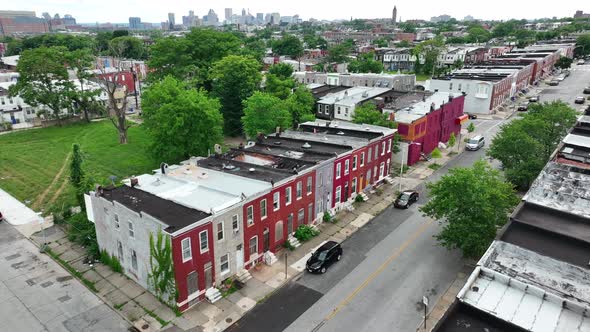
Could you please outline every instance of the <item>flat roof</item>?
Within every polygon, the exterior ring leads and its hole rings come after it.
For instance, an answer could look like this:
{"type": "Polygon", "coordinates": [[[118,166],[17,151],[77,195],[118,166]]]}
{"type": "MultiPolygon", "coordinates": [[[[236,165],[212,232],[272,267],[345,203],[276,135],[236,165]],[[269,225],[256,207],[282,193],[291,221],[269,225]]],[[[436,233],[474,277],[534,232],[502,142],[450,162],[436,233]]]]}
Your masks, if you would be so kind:
{"type": "Polygon", "coordinates": [[[381,135],[386,136],[394,134],[398,130],[385,127],[373,125],[365,124],[358,124],[350,122],[345,121],[335,120],[327,121],[329,120],[316,119],[315,121],[311,121],[300,124],[300,126],[304,126],[311,128],[315,127],[318,128],[337,128],[343,130],[348,130],[352,133],[353,132],[361,132],[376,133],[381,135]]]}
{"type": "Polygon", "coordinates": [[[398,96],[394,96],[394,100],[388,103],[384,107],[384,109],[389,109],[396,110],[405,108],[413,105],[432,95],[433,93],[429,91],[414,91],[412,92],[398,92],[398,96]]]}
{"type": "Polygon", "coordinates": [[[585,242],[570,238],[554,232],[549,231],[513,220],[511,220],[501,235],[500,240],[519,246],[546,256],[572,264],[589,270],[588,262],[590,261],[590,244],[585,242]]]}
{"type": "Polygon", "coordinates": [[[362,101],[374,98],[380,95],[393,90],[390,88],[368,87],[360,86],[355,86],[357,87],[352,87],[345,90],[332,93],[328,94],[321,98],[318,102],[325,104],[345,104],[350,105],[358,103],[362,101]]]}
{"type": "Polygon", "coordinates": [[[435,328],[432,332],[472,332],[476,331],[493,332],[525,332],[528,331],[524,329],[502,320],[486,312],[477,309],[469,305],[456,300],[449,310],[435,328]]]}
{"type": "Polygon", "coordinates": [[[178,204],[170,200],[164,199],[145,191],[125,185],[111,189],[104,188],[100,196],[110,201],[115,201],[138,213],[144,212],[153,217],[168,225],[165,232],[172,233],[194,223],[204,219],[210,216],[210,214],[178,204]]]}
{"type": "Polygon", "coordinates": [[[418,119],[434,110],[440,109],[443,105],[448,103],[450,98],[455,98],[463,95],[459,93],[443,92],[436,92],[431,95],[417,101],[403,108],[398,108],[395,112],[395,118],[397,122],[410,123],[418,119]]]}
{"type": "Polygon", "coordinates": [[[444,76],[440,76],[432,79],[435,80],[450,80],[455,79],[472,80],[489,81],[494,82],[499,81],[507,77],[512,74],[504,73],[486,73],[482,72],[464,73],[458,72],[460,73],[451,73],[444,76]]]}
{"type": "Polygon", "coordinates": [[[564,142],[562,143],[583,147],[590,147],[590,137],[572,134],[568,134],[562,141],[564,142]]]}
{"type": "Polygon", "coordinates": [[[289,171],[275,168],[263,165],[258,165],[236,159],[236,155],[229,153],[230,154],[217,155],[213,155],[209,157],[198,160],[198,166],[209,169],[219,171],[224,173],[261,181],[273,184],[286,179],[298,173],[297,171],[289,171]]]}
{"type": "Polygon", "coordinates": [[[568,213],[590,218],[590,170],[577,168],[572,166],[550,161],[546,165],[531,186],[523,200],[535,204],[568,213]]]}
{"type": "MultiPolygon", "coordinates": [[[[347,153],[351,150],[361,148],[367,145],[370,139],[366,138],[343,135],[335,135],[327,134],[320,129],[315,132],[311,131],[289,131],[282,134],[282,136],[299,140],[318,143],[330,144],[334,144],[346,146],[350,146],[350,149],[342,154],[347,153]]],[[[306,127],[301,129],[306,130],[306,127]]]]}
{"type": "Polygon", "coordinates": [[[283,132],[280,137],[273,136],[269,135],[255,142],[249,142],[245,148],[246,150],[264,154],[268,154],[287,158],[304,160],[316,163],[327,160],[346,152],[352,150],[352,146],[318,141],[311,145],[309,139],[299,139],[288,135],[283,132]],[[285,138],[283,135],[287,135],[285,138]]]}

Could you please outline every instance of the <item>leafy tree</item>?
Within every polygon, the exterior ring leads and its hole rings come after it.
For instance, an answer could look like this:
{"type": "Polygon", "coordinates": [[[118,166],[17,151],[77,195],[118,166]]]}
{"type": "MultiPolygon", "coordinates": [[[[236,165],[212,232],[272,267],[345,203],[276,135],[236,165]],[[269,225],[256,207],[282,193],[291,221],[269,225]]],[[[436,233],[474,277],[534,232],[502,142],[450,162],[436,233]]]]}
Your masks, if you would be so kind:
{"type": "Polygon", "coordinates": [[[221,105],[217,99],[209,98],[205,91],[188,88],[187,84],[170,76],[161,81],[153,84],[143,93],[142,102],[144,125],[151,138],[151,151],[155,158],[162,160],[176,161],[194,156],[204,156],[212,149],[214,145],[223,141],[223,118],[220,112],[221,105]]]}
{"type": "Polygon", "coordinates": [[[267,93],[257,92],[244,101],[244,114],[242,120],[244,131],[248,137],[254,137],[259,133],[263,133],[267,134],[275,131],[276,127],[284,129],[290,127],[292,123],[292,118],[286,106],[286,103],[280,99],[267,93]]]}
{"type": "Polygon", "coordinates": [[[403,32],[410,33],[415,33],[417,28],[416,24],[407,22],[400,22],[398,26],[403,32]]]}
{"type": "Polygon", "coordinates": [[[472,43],[481,43],[486,42],[491,38],[491,34],[485,29],[482,26],[478,25],[474,25],[467,30],[468,34],[466,38],[466,41],[472,43]]]}
{"type": "Polygon", "coordinates": [[[75,187],[76,191],[76,197],[80,206],[84,206],[83,190],[83,180],[85,176],[84,171],[82,167],[83,159],[82,153],[78,144],[73,144],[72,149],[72,156],[70,164],[70,172],[69,179],[71,184],[75,187]]]}
{"type": "Polygon", "coordinates": [[[562,56],[556,61],[555,66],[557,68],[562,69],[566,69],[570,68],[572,63],[573,63],[573,59],[572,59],[568,57],[564,57],[562,56]]]}
{"type": "Polygon", "coordinates": [[[461,59],[457,59],[457,61],[456,59],[452,66],[455,69],[459,69],[463,68],[464,64],[462,60],[461,59]]]}
{"type": "Polygon", "coordinates": [[[378,38],[373,41],[373,45],[377,46],[378,47],[387,47],[388,45],[388,41],[384,38],[378,38]]]}
{"type": "Polygon", "coordinates": [[[401,48],[406,48],[411,46],[410,42],[406,40],[401,40],[398,44],[397,42],[397,46],[401,48]]]}
{"type": "Polygon", "coordinates": [[[288,98],[291,94],[295,86],[295,82],[292,78],[288,77],[283,79],[275,75],[271,74],[267,74],[266,77],[265,87],[265,91],[283,100],[288,98]]]}
{"type": "Polygon", "coordinates": [[[66,55],[69,68],[73,71],[77,79],[77,85],[80,87],[72,94],[72,98],[76,107],[83,112],[86,122],[90,122],[89,114],[100,114],[104,111],[103,107],[97,99],[102,89],[92,88],[88,84],[90,79],[94,77],[94,75],[90,70],[93,68],[94,58],[89,49],[82,49],[70,52],[66,55]]]}
{"type": "Polygon", "coordinates": [[[444,41],[440,35],[433,39],[422,42],[414,47],[412,54],[416,57],[415,72],[421,72],[425,74],[434,73],[434,72],[439,54],[441,53],[444,46],[444,41]],[[421,54],[424,58],[424,65],[419,61],[421,54]]]}
{"type": "Polygon", "coordinates": [[[148,279],[149,285],[154,289],[156,296],[168,303],[174,303],[177,297],[177,291],[175,283],[174,270],[170,237],[163,234],[161,230],[159,230],[155,239],[151,232],[149,236],[150,252],[150,271],[148,275],[148,279]]]}
{"type": "MultiPolygon", "coordinates": [[[[24,50],[29,49],[33,49],[41,47],[56,47],[60,46],[70,51],[85,49],[95,49],[95,40],[88,36],[80,36],[65,34],[43,34],[35,36],[27,37],[20,40],[19,47],[19,53],[13,53],[18,54],[24,50]]],[[[9,52],[10,50],[10,44],[9,46],[9,52]]]]}
{"type": "Polygon", "coordinates": [[[453,147],[456,143],[456,137],[454,132],[453,131],[450,135],[448,142],[448,146],[451,147],[453,147]]]}
{"type": "Polygon", "coordinates": [[[475,130],[475,126],[472,121],[467,128],[467,130],[469,133],[473,133],[475,130]]]}
{"type": "Polygon", "coordinates": [[[297,128],[300,123],[316,120],[313,112],[313,108],[315,104],[315,100],[310,90],[304,85],[299,85],[294,91],[294,93],[289,96],[286,101],[286,106],[292,118],[292,122],[293,128],[297,128]]]}
{"type": "Polygon", "coordinates": [[[576,40],[576,55],[579,56],[584,56],[590,54],[590,34],[585,34],[578,36],[576,40]]]}
{"type": "Polygon", "coordinates": [[[67,56],[67,50],[62,47],[40,47],[35,49],[23,51],[17,65],[17,70],[20,76],[16,84],[12,85],[9,90],[11,96],[20,96],[28,104],[32,106],[45,106],[51,110],[50,116],[56,118],[59,125],[61,125],[62,116],[62,112],[71,112],[73,101],[72,96],[75,92],[74,83],[69,78],[65,61],[67,56]]]}
{"type": "Polygon", "coordinates": [[[284,55],[289,56],[294,59],[300,58],[303,54],[303,47],[301,42],[298,37],[290,34],[284,34],[281,39],[276,40],[272,42],[272,48],[274,53],[280,55],[284,55]]]}
{"type": "Polygon", "coordinates": [[[466,257],[477,258],[483,254],[495,237],[498,227],[503,226],[508,218],[509,211],[518,203],[518,199],[509,183],[503,181],[500,173],[482,160],[475,162],[472,168],[453,168],[437,182],[427,184],[430,200],[420,209],[426,216],[439,220],[444,229],[435,237],[441,245],[449,249],[460,248],[466,257]]]}
{"type": "Polygon", "coordinates": [[[304,42],[305,43],[307,48],[316,49],[326,50],[328,47],[327,41],[324,38],[313,33],[314,34],[305,34],[303,38],[304,42]]]}
{"type": "Polygon", "coordinates": [[[494,27],[492,31],[492,36],[495,37],[504,37],[509,36],[514,34],[518,27],[520,27],[520,22],[516,20],[508,20],[510,21],[500,23],[495,26],[494,27]]]}
{"type": "Polygon", "coordinates": [[[371,103],[366,103],[354,109],[352,116],[352,122],[360,124],[368,124],[381,126],[391,128],[395,128],[395,123],[388,119],[387,115],[376,109],[375,105],[371,103]]]}
{"type": "Polygon", "coordinates": [[[350,62],[348,68],[349,71],[355,73],[381,73],[384,69],[383,64],[375,60],[375,55],[373,51],[368,53],[362,54],[356,59],[350,62]]]}
{"type": "Polygon", "coordinates": [[[349,45],[343,44],[338,44],[340,45],[335,45],[329,48],[328,51],[327,61],[330,63],[344,63],[349,61],[349,55],[351,51],[351,49],[349,45]]]}
{"type": "Polygon", "coordinates": [[[224,129],[225,134],[235,136],[241,134],[242,130],[241,119],[243,115],[243,107],[242,102],[252,95],[258,88],[261,80],[260,65],[256,60],[249,57],[230,55],[215,63],[211,71],[210,79],[212,80],[212,95],[220,100],[222,107],[222,111],[225,122],[224,129]]]}
{"type": "Polygon", "coordinates": [[[129,36],[129,31],[127,30],[114,30],[112,33],[113,39],[116,38],[120,37],[124,37],[129,36]]]}
{"type": "Polygon", "coordinates": [[[109,51],[109,43],[113,38],[113,33],[110,31],[101,31],[99,32],[98,32],[95,38],[96,42],[96,50],[98,54],[103,54],[109,51]]]}
{"type": "Polygon", "coordinates": [[[451,36],[451,37],[446,38],[445,43],[448,44],[464,44],[467,42],[466,38],[462,37],[455,36],[451,36]]]}
{"type": "Polygon", "coordinates": [[[291,77],[293,73],[293,68],[291,65],[284,63],[279,63],[269,67],[268,72],[270,74],[272,74],[276,76],[281,79],[291,78],[291,77]]]}
{"type": "Polygon", "coordinates": [[[562,101],[553,102],[529,106],[529,112],[520,119],[503,126],[493,140],[489,150],[488,155],[501,161],[504,167],[506,176],[514,185],[523,190],[527,189],[542,169],[554,150],[576,120],[576,112],[562,101]]]}
{"type": "Polygon", "coordinates": [[[253,38],[247,38],[244,42],[243,46],[238,55],[249,56],[258,60],[258,61],[262,61],[263,58],[266,52],[266,45],[264,41],[251,37],[253,38]]]}
{"type": "Polygon", "coordinates": [[[112,55],[120,57],[127,59],[137,59],[139,60],[147,58],[147,53],[143,43],[140,39],[133,37],[125,36],[113,38],[109,43],[109,48],[112,55]]]}

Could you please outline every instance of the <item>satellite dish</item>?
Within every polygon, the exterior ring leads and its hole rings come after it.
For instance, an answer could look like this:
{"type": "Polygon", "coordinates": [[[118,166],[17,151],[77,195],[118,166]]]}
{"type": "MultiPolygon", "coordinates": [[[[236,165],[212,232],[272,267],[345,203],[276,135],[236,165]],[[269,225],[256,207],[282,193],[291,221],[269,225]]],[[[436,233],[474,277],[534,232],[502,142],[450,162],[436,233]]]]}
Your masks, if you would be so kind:
{"type": "Polygon", "coordinates": [[[216,154],[221,154],[222,152],[222,150],[221,145],[217,144],[214,145],[214,150],[216,154]]]}

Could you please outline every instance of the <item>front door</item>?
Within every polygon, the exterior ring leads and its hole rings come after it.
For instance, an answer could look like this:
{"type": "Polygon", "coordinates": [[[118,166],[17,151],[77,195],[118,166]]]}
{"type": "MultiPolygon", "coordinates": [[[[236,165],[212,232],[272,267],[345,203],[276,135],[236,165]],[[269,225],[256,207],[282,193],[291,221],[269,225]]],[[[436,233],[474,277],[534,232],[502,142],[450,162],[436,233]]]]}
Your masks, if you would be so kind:
{"type": "Polygon", "coordinates": [[[288,217],[288,224],[287,222],[288,233],[289,235],[293,234],[294,231],[293,226],[293,214],[290,214],[288,217]]]}
{"type": "MultiPolygon", "coordinates": [[[[195,271],[193,271],[187,275],[187,286],[188,296],[189,296],[198,292],[198,273],[195,271]]],[[[189,307],[199,302],[199,298],[197,297],[189,301],[189,307]]]]}
{"type": "Polygon", "coordinates": [[[380,165],[380,178],[382,178],[386,175],[384,175],[385,168],[385,164],[382,162],[380,165]]]}
{"type": "Polygon", "coordinates": [[[244,264],[244,256],[243,245],[241,244],[239,244],[236,249],[236,271],[240,271],[243,268],[244,264]]]}
{"type": "Polygon", "coordinates": [[[205,288],[208,289],[212,287],[212,264],[213,263],[209,262],[205,264],[205,288]]]}
{"type": "Polygon", "coordinates": [[[268,251],[270,247],[269,242],[270,244],[269,234],[269,230],[267,229],[269,228],[265,229],[263,236],[263,252],[264,252],[268,251]]]}

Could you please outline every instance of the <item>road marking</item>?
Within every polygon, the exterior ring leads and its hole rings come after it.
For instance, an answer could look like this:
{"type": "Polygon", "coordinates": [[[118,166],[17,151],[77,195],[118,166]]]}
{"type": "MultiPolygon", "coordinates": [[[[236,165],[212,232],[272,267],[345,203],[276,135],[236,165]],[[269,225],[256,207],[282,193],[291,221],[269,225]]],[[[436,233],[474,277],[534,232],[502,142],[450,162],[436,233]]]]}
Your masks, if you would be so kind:
{"type": "Polygon", "coordinates": [[[489,128],[484,132],[487,133],[493,129],[494,128],[504,123],[506,121],[504,120],[503,120],[499,122],[493,126],[489,128]]]}
{"type": "Polygon", "coordinates": [[[348,297],[338,304],[338,305],[323,321],[327,321],[335,317],[338,312],[349,304],[356,296],[362,290],[374,279],[380,274],[382,273],[385,268],[404,252],[407,247],[411,244],[432,224],[431,220],[428,220],[408,239],[383,263],[369,276],[364,280],[362,284],[357,287],[348,297]]]}

